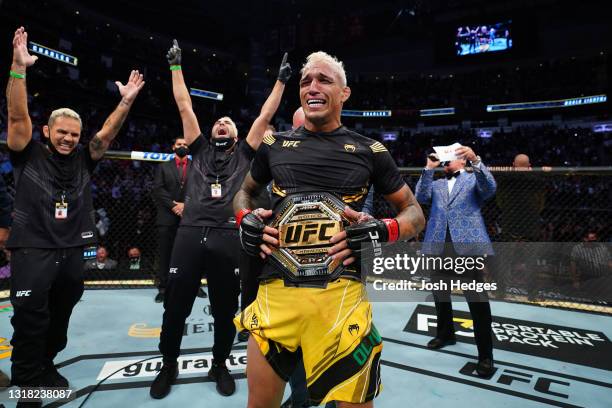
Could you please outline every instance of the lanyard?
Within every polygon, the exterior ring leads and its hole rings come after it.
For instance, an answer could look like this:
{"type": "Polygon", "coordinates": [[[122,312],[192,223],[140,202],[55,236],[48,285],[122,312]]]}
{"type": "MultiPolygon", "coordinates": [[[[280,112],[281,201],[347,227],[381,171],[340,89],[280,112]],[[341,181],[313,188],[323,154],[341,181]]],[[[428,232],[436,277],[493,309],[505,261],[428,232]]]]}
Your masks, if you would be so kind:
{"type": "Polygon", "coordinates": [[[212,167],[216,180],[215,184],[219,184],[220,175],[220,171],[225,168],[231,159],[234,152],[234,149],[228,154],[224,152],[222,153],[226,156],[220,163],[217,163],[217,150],[213,148],[212,163],[212,167]]]}
{"type": "Polygon", "coordinates": [[[55,164],[58,173],[55,179],[55,183],[58,188],[62,204],[66,204],[66,196],[78,189],[77,183],[73,182],[74,178],[80,179],[80,174],[77,174],[78,167],[76,163],[77,158],[73,157],[62,158],[56,157],[52,154],[51,159],[55,164]]]}

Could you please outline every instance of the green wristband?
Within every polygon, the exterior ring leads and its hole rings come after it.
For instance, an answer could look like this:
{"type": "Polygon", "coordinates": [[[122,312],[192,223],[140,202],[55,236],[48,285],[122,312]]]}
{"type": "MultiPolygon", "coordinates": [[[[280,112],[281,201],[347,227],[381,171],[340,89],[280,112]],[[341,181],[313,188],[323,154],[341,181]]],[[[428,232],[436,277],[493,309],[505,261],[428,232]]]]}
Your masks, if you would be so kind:
{"type": "Polygon", "coordinates": [[[170,68],[171,71],[180,70],[182,69],[181,65],[171,65],[170,68]]]}
{"type": "Polygon", "coordinates": [[[26,75],[15,72],[11,70],[10,71],[9,75],[14,78],[21,79],[25,79],[26,75]]]}

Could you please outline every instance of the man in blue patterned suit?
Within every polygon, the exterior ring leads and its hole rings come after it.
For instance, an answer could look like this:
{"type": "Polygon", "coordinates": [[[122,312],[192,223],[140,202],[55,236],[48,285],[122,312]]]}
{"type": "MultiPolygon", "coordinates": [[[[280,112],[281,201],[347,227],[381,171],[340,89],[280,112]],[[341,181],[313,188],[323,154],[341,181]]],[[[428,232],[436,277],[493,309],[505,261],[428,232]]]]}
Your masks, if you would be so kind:
{"type": "MultiPolygon", "coordinates": [[[[443,162],[445,177],[433,181],[434,168],[440,163],[436,155],[432,155],[428,157],[426,166],[416,186],[416,198],[420,204],[432,204],[423,246],[424,253],[429,255],[456,256],[474,256],[493,255],[493,250],[480,209],[484,202],[494,196],[496,189],[496,184],[492,175],[471,148],[463,146],[456,150],[457,160],[443,162]],[[465,172],[466,160],[472,163],[473,172],[465,172]]],[[[486,292],[478,292],[466,290],[464,292],[474,323],[475,340],[478,350],[477,374],[488,378],[494,371],[492,348],[491,311],[486,292]]],[[[455,342],[450,290],[433,291],[437,316],[437,336],[428,343],[430,349],[438,349],[455,342]]],[[[475,268],[461,275],[462,280],[468,279],[481,281],[482,277],[475,268]]],[[[449,271],[436,271],[448,279],[449,271]]],[[[458,278],[457,270],[449,274],[458,278]]]]}

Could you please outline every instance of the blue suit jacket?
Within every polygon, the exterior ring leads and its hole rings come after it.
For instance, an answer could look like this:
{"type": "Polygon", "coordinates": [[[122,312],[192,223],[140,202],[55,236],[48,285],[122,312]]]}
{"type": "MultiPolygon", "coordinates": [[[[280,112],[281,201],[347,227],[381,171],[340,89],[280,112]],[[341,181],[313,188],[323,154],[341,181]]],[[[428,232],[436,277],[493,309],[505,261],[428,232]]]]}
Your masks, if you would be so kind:
{"type": "Polygon", "coordinates": [[[427,225],[423,248],[424,253],[437,255],[443,251],[448,226],[455,251],[460,255],[493,255],[493,250],[480,209],[484,202],[494,196],[496,189],[496,183],[490,171],[481,163],[480,168],[474,167],[474,173],[463,172],[458,176],[450,195],[448,191],[448,181],[444,178],[433,181],[434,170],[424,169],[416,187],[416,198],[420,204],[431,204],[431,211],[427,225]]]}

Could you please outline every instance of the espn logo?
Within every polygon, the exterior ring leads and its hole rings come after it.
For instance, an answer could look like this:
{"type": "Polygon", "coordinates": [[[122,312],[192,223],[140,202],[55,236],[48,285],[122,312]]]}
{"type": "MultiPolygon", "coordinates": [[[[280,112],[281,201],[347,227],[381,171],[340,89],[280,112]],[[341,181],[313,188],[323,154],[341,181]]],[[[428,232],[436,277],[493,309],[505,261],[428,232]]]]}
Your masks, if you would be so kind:
{"type": "Polygon", "coordinates": [[[372,231],[368,233],[371,240],[374,252],[374,256],[378,256],[376,257],[382,256],[382,247],[379,241],[379,236],[378,231],[372,231]]]}
{"type": "Polygon", "coordinates": [[[31,293],[31,290],[24,290],[20,291],[16,291],[16,297],[29,297],[31,293]]]}

